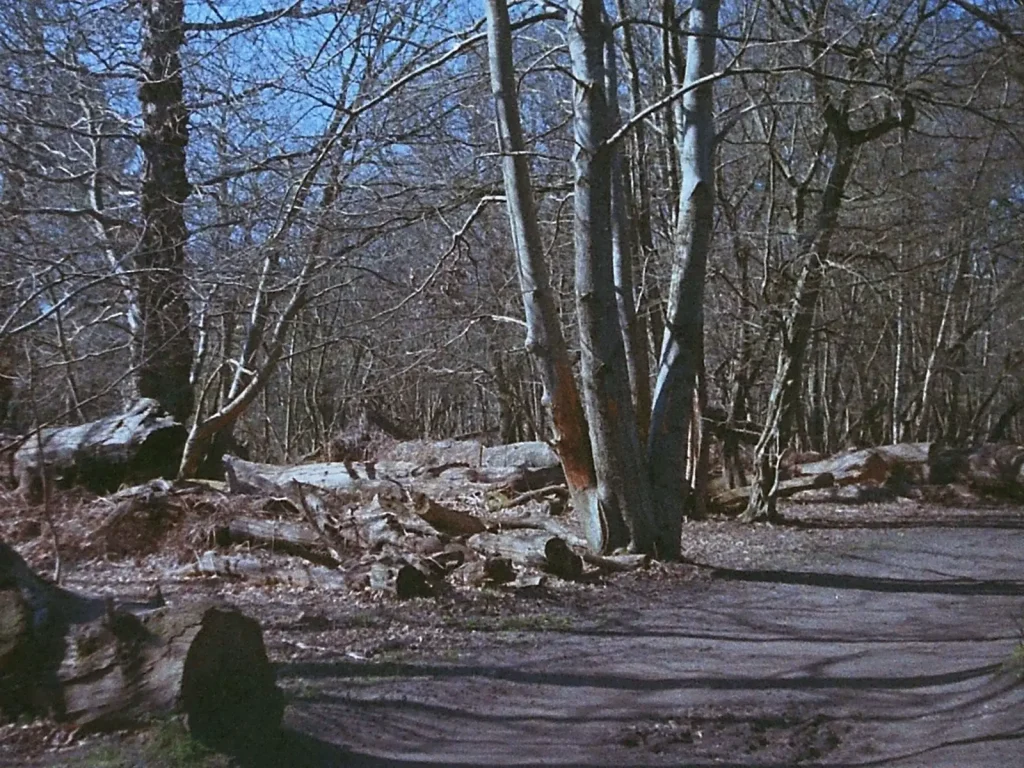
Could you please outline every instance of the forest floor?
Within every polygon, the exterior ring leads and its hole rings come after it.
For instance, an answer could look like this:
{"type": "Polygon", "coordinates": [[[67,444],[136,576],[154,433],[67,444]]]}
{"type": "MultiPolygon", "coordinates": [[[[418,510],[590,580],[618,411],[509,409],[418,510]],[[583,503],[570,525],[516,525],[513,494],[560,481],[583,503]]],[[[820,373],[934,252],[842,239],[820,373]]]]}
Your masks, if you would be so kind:
{"type": "MultiPolygon", "coordinates": [[[[784,505],[787,525],[750,527],[723,520],[685,524],[686,562],[579,584],[552,579],[542,587],[513,590],[454,589],[439,598],[398,601],[364,592],[338,593],[263,587],[222,580],[165,581],[166,572],[179,558],[166,552],[118,559],[82,557],[65,564],[65,585],[80,591],[132,596],[158,581],[171,603],[220,594],[260,619],[288,704],[281,740],[254,756],[226,757],[206,753],[165,725],[155,733],[77,739],[39,722],[0,728],[0,765],[97,768],[220,766],[691,766],[888,766],[932,768],[1011,768],[1024,756],[1024,507],[1003,505],[971,508],[903,501],[884,505],[784,505]]],[[[0,521],[0,534],[42,569],[46,564],[39,527],[7,517],[0,521]],[[37,536],[41,543],[19,546],[17,531],[37,536]]]]}

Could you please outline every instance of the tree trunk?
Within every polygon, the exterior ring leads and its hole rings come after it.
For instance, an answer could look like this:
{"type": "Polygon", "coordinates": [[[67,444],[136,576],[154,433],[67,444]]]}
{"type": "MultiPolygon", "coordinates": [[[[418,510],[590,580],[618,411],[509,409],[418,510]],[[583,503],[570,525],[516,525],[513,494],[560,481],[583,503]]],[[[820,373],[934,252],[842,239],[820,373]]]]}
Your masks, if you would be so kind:
{"type": "Polygon", "coordinates": [[[185,270],[187,231],[183,208],[191,189],[186,174],[186,153],[189,115],[184,100],[179,50],[184,42],[183,27],[184,0],[145,0],[142,5],[141,83],[138,90],[144,124],[138,140],[144,156],[141,197],[142,234],[135,260],[139,270],[137,292],[141,324],[138,346],[138,389],[140,396],[154,399],[179,422],[185,423],[193,408],[191,377],[193,351],[185,270]]]}
{"type": "Polygon", "coordinates": [[[524,138],[519,113],[508,10],[506,0],[487,0],[486,5],[490,76],[496,114],[496,122],[509,217],[527,326],[526,347],[537,363],[544,392],[544,401],[550,407],[554,431],[554,443],[563,466],[575,509],[580,516],[592,547],[597,551],[605,550],[609,540],[598,503],[595,472],[586,421],[555,304],[537,220],[524,138]]]}
{"type": "Polygon", "coordinates": [[[267,658],[259,624],[230,607],[211,603],[167,607],[160,598],[145,604],[117,604],[108,599],[83,596],[53,586],[36,575],[12,548],[0,541],[0,713],[6,717],[47,714],[86,731],[131,727],[165,715],[186,714],[190,730],[199,738],[212,741],[251,742],[253,735],[272,734],[277,730],[283,710],[283,698],[275,683],[273,670],[267,658]]]}
{"type": "MultiPolygon", "coordinates": [[[[648,449],[652,482],[661,526],[665,528],[666,544],[673,547],[673,555],[678,553],[682,518],[691,489],[686,477],[687,449],[695,407],[695,388],[703,360],[703,303],[707,261],[714,225],[713,116],[712,85],[708,83],[686,92],[676,116],[677,128],[682,134],[679,140],[682,179],[675,243],[675,255],[667,321],[654,397],[654,403],[648,449]]],[[[690,10],[690,34],[685,69],[682,85],[689,85],[714,72],[719,0],[697,0],[690,10]]],[[[699,446],[694,442],[698,455],[689,458],[695,468],[699,465],[699,446]]]]}
{"type": "MultiPolygon", "coordinates": [[[[642,445],[647,440],[651,405],[649,358],[647,353],[646,324],[640,322],[636,309],[634,279],[634,246],[637,240],[634,230],[630,225],[629,205],[633,195],[629,175],[625,166],[621,144],[612,147],[611,208],[613,266],[619,326],[623,342],[632,401],[637,420],[638,437],[642,445]]],[[[608,96],[608,110],[612,131],[617,130],[621,122],[619,105],[617,96],[618,82],[614,34],[609,32],[605,41],[605,58],[606,92],[608,96]]]]}
{"type": "Polygon", "coordinates": [[[583,399],[586,407],[597,482],[603,534],[599,551],[613,550],[626,544],[638,552],[674,557],[679,545],[671,543],[671,531],[664,541],[655,517],[631,393],[623,338],[618,325],[612,250],[612,196],[614,148],[607,145],[611,125],[604,64],[605,40],[610,33],[600,0],[572,0],[568,5],[568,43],[573,76],[574,135],[575,289],[582,353],[583,399]]]}
{"type": "Polygon", "coordinates": [[[824,121],[837,147],[813,227],[798,237],[798,245],[802,253],[800,271],[787,315],[764,428],[755,451],[755,474],[748,506],[742,517],[745,522],[775,518],[780,456],[790,439],[802,389],[803,364],[824,275],[824,269],[838,221],[843,195],[856,158],[856,148],[882,137],[896,128],[909,129],[917,116],[911,102],[905,100],[898,115],[890,113],[870,127],[855,130],[850,128],[848,107],[837,107],[824,96],[824,121]]]}
{"type": "Polygon", "coordinates": [[[13,472],[19,484],[19,489],[28,499],[37,500],[42,492],[44,467],[50,480],[64,487],[79,485],[98,493],[110,492],[127,482],[139,482],[162,476],[173,477],[185,435],[184,427],[165,413],[156,400],[144,399],[137,402],[128,412],[75,426],[45,428],[38,434],[25,438],[13,457],[13,472]]]}

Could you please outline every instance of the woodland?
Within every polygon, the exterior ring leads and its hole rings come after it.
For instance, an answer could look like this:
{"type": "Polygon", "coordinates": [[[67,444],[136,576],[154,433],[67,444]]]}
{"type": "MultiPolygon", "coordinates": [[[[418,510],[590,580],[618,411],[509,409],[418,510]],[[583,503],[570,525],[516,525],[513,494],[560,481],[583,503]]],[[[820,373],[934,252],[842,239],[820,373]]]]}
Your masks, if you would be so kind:
{"type": "Polygon", "coordinates": [[[221,602],[165,603],[162,594],[115,600],[61,587],[62,560],[122,552],[135,523],[147,529],[146,555],[175,546],[168,530],[207,510],[192,532],[190,575],[323,590],[363,588],[397,599],[438,597],[448,586],[537,588],[549,575],[570,583],[689,561],[693,521],[786,525],[783,498],[811,504],[947,497],[1019,504],[1024,494],[1024,7],[1018,0],[517,1],[363,0],[0,0],[0,446],[7,503],[24,517],[0,530],[0,714],[47,711],[84,729],[118,727],[150,715],[188,711],[194,733],[214,739],[273,728],[283,709],[257,622],[221,602]]]}

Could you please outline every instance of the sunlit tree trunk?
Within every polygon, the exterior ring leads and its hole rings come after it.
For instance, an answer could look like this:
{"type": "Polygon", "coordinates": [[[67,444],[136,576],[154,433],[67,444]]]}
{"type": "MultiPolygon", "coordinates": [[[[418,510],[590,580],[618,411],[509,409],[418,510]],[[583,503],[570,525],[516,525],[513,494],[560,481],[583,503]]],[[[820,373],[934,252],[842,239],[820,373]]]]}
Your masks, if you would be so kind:
{"type": "Polygon", "coordinates": [[[537,219],[518,105],[508,10],[506,0],[487,0],[486,7],[490,73],[507,204],[527,327],[527,348],[537,365],[544,390],[544,400],[550,409],[554,431],[554,444],[564,469],[575,509],[580,518],[590,547],[596,551],[606,551],[622,544],[624,535],[621,530],[609,528],[598,501],[597,484],[587,425],[552,292],[537,219]]]}
{"type": "MultiPolygon", "coordinates": [[[[700,425],[690,425],[701,401],[695,389],[703,367],[703,304],[707,262],[714,225],[713,115],[712,86],[707,83],[686,92],[676,116],[677,129],[681,130],[679,163],[682,175],[676,233],[673,271],[666,328],[658,370],[648,448],[653,489],[663,524],[672,526],[671,537],[678,542],[681,522],[691,490],[685,469],[690,461],[695,480],[700,451],[700,425]],[[689,457],[688,445],[697,452],[689,457]]],[[[690,33],[682,85],[689,85],[714,72],[719,0],[696,0],[690,11],[690,33]]]]}
{"type": "Polygon", "coordinates": [[[628,378],[625,349],[618,325],[612,250],[612,197],[614,148],[608,145],[611,123],[604,64],[605,39],[610,33],[600,0],[574,0],[568,4],[568,44],[573,76],[574,146],[573,160],[574,174],[575,295],[580,333],[583,395],[589,426],[602,517],[607,525],[612,548],[627,541],[637,551],[673,557],[671,540],[656,523],[628,378]],[[621,529],[624,521],[629,536],[621,529]]]}

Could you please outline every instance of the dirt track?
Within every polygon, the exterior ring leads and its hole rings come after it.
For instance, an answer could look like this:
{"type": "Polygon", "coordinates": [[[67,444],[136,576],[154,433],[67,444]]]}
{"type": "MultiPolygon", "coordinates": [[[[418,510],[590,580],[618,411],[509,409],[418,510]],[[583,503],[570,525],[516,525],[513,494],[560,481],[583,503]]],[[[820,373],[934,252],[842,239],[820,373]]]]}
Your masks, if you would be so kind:
{"type": "Polygon", "coordinates": [[[567,626],[541,631],[509,631],[454,658],[383,663],[350,661],[294,662],[280,665],[280,679],[293,693],[287,719],[309,764],[363,766],[520,766],[803,765],[1009,768],[1020,765],[1024,751],[1024,684],[1003,666],[1020,642],[1024,613],[1024,514],[970,520],[970,525],[845,531],[841,546],[790,557],[785,570],[721,570],[711,581],[641,580],[611,586],[567,626]]]}
{"type": "MultiPolygon", "coordinates": [[[[439,599],[397,602],[362,592],[323,592],[255,587],[243,581],[186,581],[164,585],[171,602],[219,594],[259,618],[289,704],[284,737],[277,746],[235,761],[207,761],[193,765],[293,766],[297,768],[436,766],[883,766],[933,768],[1017,768],[1024,754],[1024,507],[957,509],[913,502],[848,507],[790,505],[793,527],[743,526],[726,521],[685,525],[685,553],[702,566],[679,565],[583,585],[560,582],[533,592],[456,591],[439,599]]],[[[40,752],[31,737],[18,746],[0,744],[0,766],[150,766],[131,737],[40,752]]],[[[134,559],[81,561],[72,567],[68,585],[85,592],[124,594],[164,578],[171,554],[134,559]]]]}

